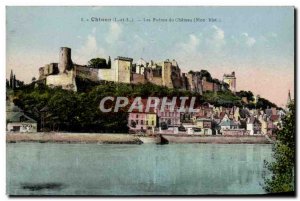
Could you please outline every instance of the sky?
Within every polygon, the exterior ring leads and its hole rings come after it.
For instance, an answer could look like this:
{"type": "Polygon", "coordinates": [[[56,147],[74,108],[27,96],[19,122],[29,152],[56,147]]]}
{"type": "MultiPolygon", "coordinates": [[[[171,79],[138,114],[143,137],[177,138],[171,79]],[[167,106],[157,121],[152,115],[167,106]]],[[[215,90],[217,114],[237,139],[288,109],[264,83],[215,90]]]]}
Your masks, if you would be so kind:
{"type": "Polygon", "coordinates": [[[58,62],[59,47],[70,47],[72,51],[72,59],[74,63],[85,64],[94,57],[113,58],[120,56],[131,57],[136,61],[141,58],[147,61],[161,61],[167,59],[175,59],[183,72],[194,71],[204,69],[209,71],[212,76],[221,80],[224,73],[228,74],[235,70],[237,81],[237,90],[249,90],[275,103],[279,106],[284,106],[287,101],[288,90],[294,96],[294,7],[288,7],[6,7],[6,20],[7,24],[6,31],[6,52],[7,58],[6,75],[7,79],[12,68],[17,78],[29,83],[33,77],[38,77],[38,68],[52,62],[58,62]],[[129,19],[130,21],[91,22],[91,18],[112,19],[129,19]],[[180,22],[175,19],[192,19],[192,22],[180,22]],[[193,22],[194,18],[204,19],[204,22],[193,22]],[[167,19],[167,22],[158,21],[160,19],[167,19]],[[171,23],[169,19],[175,20],[171,23]]]}

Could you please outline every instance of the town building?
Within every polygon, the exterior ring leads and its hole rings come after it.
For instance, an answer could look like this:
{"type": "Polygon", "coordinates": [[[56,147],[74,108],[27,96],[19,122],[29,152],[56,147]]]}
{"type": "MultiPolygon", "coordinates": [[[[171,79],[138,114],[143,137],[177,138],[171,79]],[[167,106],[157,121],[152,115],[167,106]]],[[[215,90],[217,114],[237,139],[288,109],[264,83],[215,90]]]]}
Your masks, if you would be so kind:
{"type": "Polygon", "coordinates": [[[240,124],[239,123],[239,122],[234,120],[231,118],[229,118],[228,114],[225,114],[220,123],[219,124],[220,130],[222,134],[224,131],[225,130],[232,130],[239,129],[240,124]]]}
{"type": "Polygon", "coordinates": [[[141,131],[146,130],[147,125],[146,124],[146,113],[142,112],[139,112],[135,111],[130,113],[129,112],[128,123],[129,130],[137,131],[141,131]]]}
{"type": "Polygon", "coordinates": [[[142,105],[142,110],[140,111],[137,109],[135,109],[131,112],[129,112],[128,117],[128,124],[129,130],[130,130],[134,132],[143,132],[154,133],[154,130],[157,126],[157,109],[152,107],[149,108],[149,111],[146,111],[147,101],[146,99],[142,99],[141,101],[142,105]]]}
{"type": "Polygon", "coordinates": [[[196,127],[199,128],[200,128],[201,132],[201,134],[208,135],[212,135],[213,131],[212,133],[212,120],[208,118],[198,118],[196,121],[196,127]]]}
{"type": "Polygon", "coordinates": [[[251,117],[247,119],[247,130],[250,131],[250,135],[258,135],[262,134],[261,129],[261,123],[256,117],[252,116],[251,117]]]}
{"type": "Polygon", "coordinates": [[[32,132],[37,132],[37,123],[35,120],[24,114],[24,112],[12,102],[8,101],[6,103],[6,131],[11,132],[19,132],[23,133],[32,132]]]}
{"type": "Polygon", "coordinates": [[[171,107],[170,105],[166,105],[166,106],[162,111],[160,110],[157,111],[158,120],[161,127],[161,124],[165,124],[169,127],[176,127],[180,126],[181,122],[180,121],[180,112],[178,107],[175,107],[173,111],[172,112],[171,107]]]}

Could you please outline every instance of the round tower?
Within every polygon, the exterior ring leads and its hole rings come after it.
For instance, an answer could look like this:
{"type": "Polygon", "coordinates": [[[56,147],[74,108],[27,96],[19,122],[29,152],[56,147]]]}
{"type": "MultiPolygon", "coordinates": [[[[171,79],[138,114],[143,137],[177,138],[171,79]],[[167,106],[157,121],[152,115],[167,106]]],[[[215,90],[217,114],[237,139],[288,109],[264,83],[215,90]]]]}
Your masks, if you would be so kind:
{"type": "Polygon", "coordinates": [[[67,70],[71,70],[73,68],[73,64],[71,58],[71,49],[67,47],[62,47],[60,48],[59,59],[59,63],[58,67],[59,69],[59,73],[65,73],[66,71],[67,70]]]}

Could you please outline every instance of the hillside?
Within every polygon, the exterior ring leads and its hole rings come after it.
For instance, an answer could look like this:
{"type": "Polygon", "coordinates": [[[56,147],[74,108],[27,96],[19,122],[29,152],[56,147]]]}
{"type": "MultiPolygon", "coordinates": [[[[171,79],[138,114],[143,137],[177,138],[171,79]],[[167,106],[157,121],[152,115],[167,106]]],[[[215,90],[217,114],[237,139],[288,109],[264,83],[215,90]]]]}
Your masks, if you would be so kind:
{"type": "Polygon", "coordinates": [[[117,83],[110,82],[104,83],[98,83],[87,80],[78,80],[78,92],[64,90],[58,87],[54,88],[50,88],[42,84],[33,84],[25,85],[15,90],[13,94],[10,94],[13,98],[14,103],[26,112],[27,114],[38,122],[38,127],[40,128],[41,117],[45,114],[45,126],[48,130],[86,132],[102,132],[123,133],[128,131],[127,124],[127,111],[122,111],[115,113],[102,113],[99,109],[99,104],[102,98],[109,96],[141,97],[146,98],[150,96],[161,97],[182,97],[180,96],[196,97],[195,107],[205,103],[209,103],[218,106],[230,107],[234,106],[243,107],[259,107],[264,109],[275,105],[261,98],[256,105],[252,103],[244,104],[240,96],[236,95],[229,91],[213,92],[205,92],[202,96],[198,94],[187,91],[181,91],[174,89],[169,89],[165,87],[147,83],[138,85],[117,83]]]}

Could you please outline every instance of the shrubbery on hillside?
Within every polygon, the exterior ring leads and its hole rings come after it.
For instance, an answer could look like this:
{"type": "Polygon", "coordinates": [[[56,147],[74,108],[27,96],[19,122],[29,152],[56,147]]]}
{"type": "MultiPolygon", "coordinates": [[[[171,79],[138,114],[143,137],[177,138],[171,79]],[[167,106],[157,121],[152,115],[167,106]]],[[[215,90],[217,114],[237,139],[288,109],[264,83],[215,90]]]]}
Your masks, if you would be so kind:
{"type": "MultiPolygon", "coordinates": [[[[128,131],[127,122],[127,115],[126,111],[121,111],[117,113],[103,113],[98,109],[101,99],[107,96],[122,96],[135,98],[139,96],[145,98],[150,96],[159,97],[182,97],[180,96],[196,97],[196,106],[206,102],[218,106],[223,106],[227,107],[236,106],[242,106],[241,98],[229,91],[219,92],[205,92],[202,96],[198,94],[187,91],[178,90],[156,85],[150,83],[137,85],[129,84],[107,82],[97,83],[87,80],[77,79],[78,92],[68,91],[62,89],[58,87],[54,88],[50,88],[42,84],[37,85],[33,84],[25,85],[14,92],[14,103],[24,110],[28,115],[37,120],[40,128],[42,111],[43,107],[47,114],[46,123],[46,127],[51,130],[86,132],[114,132],[119,133],[128,131]]],[[[263,99],[258,104],[263,107],[268,107],[269,102],[263,99]]]]}

